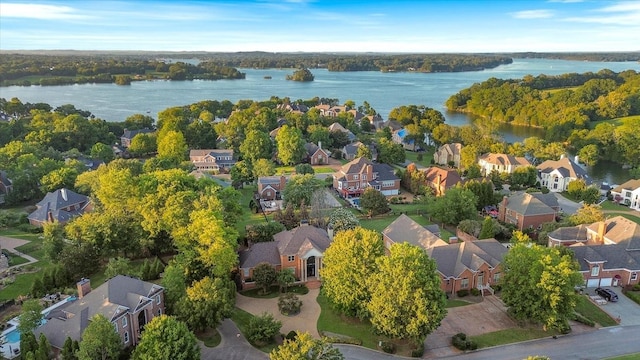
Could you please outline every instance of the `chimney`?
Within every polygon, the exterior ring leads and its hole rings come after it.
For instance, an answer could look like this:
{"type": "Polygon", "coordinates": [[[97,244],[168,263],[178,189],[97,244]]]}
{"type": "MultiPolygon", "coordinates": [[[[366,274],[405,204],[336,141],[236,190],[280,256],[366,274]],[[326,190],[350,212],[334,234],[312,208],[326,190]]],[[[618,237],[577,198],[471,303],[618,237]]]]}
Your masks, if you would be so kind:
{"type": "Polygon", "coordinates": [[[91,287],[90,280],[86,278],[82,278],[77,284],[78,296],[79,299],[81,299],[89,293],[91,292],[91,287]]]}
{"type": "Polygon", "coordinates": [[[67,189],[65,188],[60,189],[61,195],[64,201],[67,201],[68,200],[67,189]]]}
{"type": "Polygon", "coordinates": [[[560,159],[564,159],[565,155],[563,153],[560,157],[560,159]]]}
{"type": "Polygon", "coordinates": [[[606,224],[605,221],[602,221],[598,223],[598,232],[597,237],[598,235],[597,241],[600,243],[604,243],[604,237],[606,228],[606,224]]]}
{"type": "Polygon", "coordinates": [[[300,220],[300,227],[304,226],[308,226],[309,225],[309,221],[307,219],[304,219],[300,220]]]}
{"type": "Polygon", "coordinates": [[[318,141],[318,148],[321,149],[322,149],[322,145],[321,141],[318,141]]]}
{"type": "Polygon", "coordinates": [[[47,215],[47,221],[51,223],[55,222],[54,221],[53,214],[51,210],[48,210],[47,215]]]}
{"type": "Polygon", "coordinates": [[[285,189],[286,183],[286,177],[283,175],[280,176],[280,180],[279,189],[277,189],[281,192],[285,189]]]}

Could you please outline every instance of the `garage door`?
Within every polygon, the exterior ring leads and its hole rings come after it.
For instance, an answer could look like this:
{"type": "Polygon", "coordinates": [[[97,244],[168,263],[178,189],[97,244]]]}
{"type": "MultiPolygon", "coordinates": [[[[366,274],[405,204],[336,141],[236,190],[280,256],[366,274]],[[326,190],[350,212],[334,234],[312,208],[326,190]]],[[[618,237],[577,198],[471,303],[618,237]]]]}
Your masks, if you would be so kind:
{"type": "Polygon", "coordinates": [[[589,279],[587,285],[588,288],[592,288],[600,286],[599,285],[599,279],[589,279]]]}
{"type": "Polygon", "coordinates": [[[612,278],[602,278],[600,281],[600,286],[603,287],[607,287],[612,286],[612,278]]]}

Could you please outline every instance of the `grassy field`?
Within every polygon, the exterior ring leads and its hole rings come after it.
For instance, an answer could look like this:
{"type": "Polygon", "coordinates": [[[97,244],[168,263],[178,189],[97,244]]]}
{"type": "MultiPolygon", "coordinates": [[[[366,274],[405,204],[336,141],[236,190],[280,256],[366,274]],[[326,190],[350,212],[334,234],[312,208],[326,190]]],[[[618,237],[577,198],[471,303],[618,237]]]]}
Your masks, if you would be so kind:
{"type": "Polygon", "coordinates": [[[447,299],[446,309],[447,308],[451,308],[464,306],[469,305],[472,303],[463,300],[455,299],[447,299]]]}
{"type": "Polygon", "coordinates": [[[623,117],[619,118],[604,120],[596,121],[592,121],[588,123],[588,127],[591,129],[595,128],[598,124],[605,123],[610,123],[616,126],[623,125],[626,121],[640,119],[640,116],[636,115],[632,115],[632,116],[623,117]]]}
{"type": "Polygon", "coordinates": [[[347,336],[362,341],[362,346],[373,349],[376,349],[379,340],[386,340],[373,335],[371,324],[367,321],[362,321],[357,318],[345,316],[331,308],[330,304],[327,298],[320,294],[317,299],[321,309],[321,313],[317,324],[318,332],[328,332],[347,336]]]}
{"type": "Polygon", "coordinates": [[[556,331],[544,331],[539,328],[510,328],[512,329],[507,329],[471,337],[478,345],[478,348],[483,348],[531,340],[557,335],[560,333],[556,331]]]}
{"type": "Polygon", "coordinates": [[[640,359],[640,353],[633,353],[635,354],[631,354],[614,357],[604,359],[606,360],[636,360],[640,359]]]}
{"type": "MultiPolygon", "coordinates": [[[[294,173],[295,171],[295,166],[278,166],[280,167],[276,167],[276,174],[289,175],[294,173]]],[[[327,174],[336,172],[336,170],[330,167],[324,166],[313,166],[314,171],[316,174],[320,174],[327,173],[327,174]]]]}
{"type": "Polygon", "coordinates": [[[577,305],[575,311],[585,317],[599,324],[604,327],[613,326],[617,325],[616,321],[596,305],[591,302],[586,296],[579,296],[578,298],[577,305]]]}
{"type": "Polygon", "coordinates": [[[405,156],[408,161],[427,167],[431,166],[431,162],[434,158],[432,157],[435,152],[435,147],[430,146],[423,152],[405,151],[405,156]],[[422,161],[417,160],[419,154],[422,154],[422,161]]]}
{"type": "Polygon", "coordinates": [[[627,212],[632,212],[632,210],[627,206],[618,204],[612,201],[607,200],[600,204],[601,209],[604,211],[627,212]]]}

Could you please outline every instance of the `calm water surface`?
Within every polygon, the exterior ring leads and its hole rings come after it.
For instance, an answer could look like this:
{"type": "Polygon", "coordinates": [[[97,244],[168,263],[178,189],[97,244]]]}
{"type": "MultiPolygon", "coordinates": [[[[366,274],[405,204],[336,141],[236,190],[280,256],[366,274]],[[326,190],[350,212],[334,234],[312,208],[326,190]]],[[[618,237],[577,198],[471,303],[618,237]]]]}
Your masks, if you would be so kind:
{"type": "MultiPolygon", "coordinates": [[[[514,63],[483,71],[451,73],[400,73],[364,72],[331,72],[319,69],[312,70],[316,81],[305,83],[284,80],[285,76],[292,73],[292,69],[242,69],[246,74],[246,80],[194,81],[148,81],[134,82],[129,86],[120,86],[113,84],[92,84],[57,86],[0,87],[0,97],[8,99],[16,97],[25,102],[44,102],[54,106],[72,104],[81,109],[90,111],[98,117],[110,121],[121,121],[135,113],[148,113],[154,116],[160,111],[169,107],[185,105],[204,100],[229,100],[235,103],[240,99],[265,100],[272,96],[289,97],[293,100],[316,97],[337,98],[342,102],[353,99],[358,105],[367,100],[385,119],[394,107],[411,104],[424,105],[442,111],[448,124],[459,126],[471,123],[471,118],[463,114],[446,113],[444,105],[447,98],[464,88],[492,77],[503,78],[520,78],[529,74],[536,76],[540,74],[554,75],[573,72],[580,73],[608,69],[618,72],[630,69],[640,71],[640,62],[592,62],[537,59],[514,59],[514,63]],[[271,75],[270,81],[263,78],[271,75]]],[[[531,136],[540,136],[540,130],[504,125],[500,130],[505,140],[512,142],[531,136]]]]}

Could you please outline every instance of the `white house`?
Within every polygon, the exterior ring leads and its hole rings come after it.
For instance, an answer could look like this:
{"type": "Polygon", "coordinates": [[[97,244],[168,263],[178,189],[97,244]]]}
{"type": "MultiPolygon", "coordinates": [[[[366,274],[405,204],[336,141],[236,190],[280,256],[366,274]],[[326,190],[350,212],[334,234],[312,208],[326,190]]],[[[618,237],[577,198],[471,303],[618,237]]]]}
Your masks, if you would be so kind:
{"type": "Polygon", "coordinates": [[[618,186],[611,191],[614,201],[624,204],[629,205],[630,208],[634,210],[640,211],[640,179],[632,179],[618,186]]]}
{"type": "Polygon", "coordinates": [[[568,158],[563,156],[558,160],[547,160],[537,166],[538,174],[538,180],[542,186],[547,188],[553,192],[561,192],[566,191],[569,183],[576,180],[580,179],[584,180],[587,185],[591,184],[591,180],[584,169],[568,158]]]}
{"type": "Polygon", "coordinates": [[[515,157],[511,155],[492,153],[486,153],[488,154],[481,155],[478,160],[478,165],[480,166],[481,172],[485,176],[489,174],[494,170],[500,173],[505,173],[512,174],[516,168],[531,165],[527,159],[523,157],[515,157]]]}

